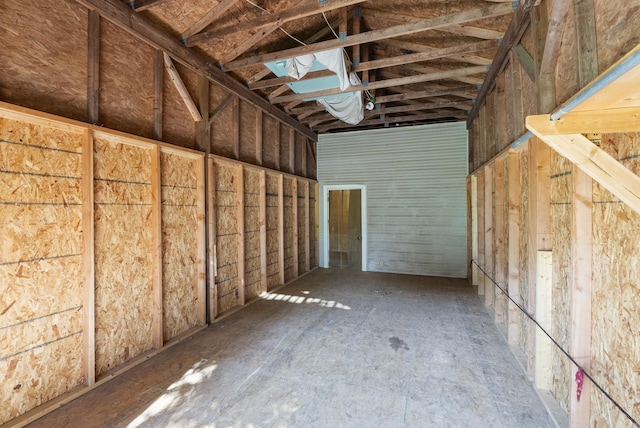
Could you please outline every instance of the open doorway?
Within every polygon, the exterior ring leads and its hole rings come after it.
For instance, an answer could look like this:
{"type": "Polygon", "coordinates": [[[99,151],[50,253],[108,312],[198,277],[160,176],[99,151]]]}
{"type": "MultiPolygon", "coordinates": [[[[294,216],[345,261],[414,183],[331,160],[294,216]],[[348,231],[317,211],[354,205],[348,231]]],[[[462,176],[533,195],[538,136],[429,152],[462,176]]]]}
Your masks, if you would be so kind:
{"type": "Polygon", "coordinates": [[[361,189],[353,189],[351,190],[333,190],[329,192],[329,267],[356,270],[361,270],[362,262],[362,250],[361,197],[361,189]]]}
{"type": "Polygon", "coordinates": [[[346,269],[362,271],[366,271],[366,190],[364,186],[327,186],[324,190],[326,203],[324,212],[326,220],[325,241],[325,267],[346,269]]]}

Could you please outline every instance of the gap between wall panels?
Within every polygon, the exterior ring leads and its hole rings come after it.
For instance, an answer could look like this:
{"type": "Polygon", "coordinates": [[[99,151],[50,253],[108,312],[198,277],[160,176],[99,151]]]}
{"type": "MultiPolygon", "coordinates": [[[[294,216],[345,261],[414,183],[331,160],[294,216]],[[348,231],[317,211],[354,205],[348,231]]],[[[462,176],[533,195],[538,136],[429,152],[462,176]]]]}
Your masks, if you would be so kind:
{"type": "Polygon", "coordinates": [[[201,153],[7,104],[0,102],[0,221],[3,231],[0,284],[0,371],[4,376],[0,392],[0,423],[23,425],[103,383],[205,327],[206,320],[225,315],[316,266],[317,236],[315,217],[317,182],[220,157],[201,153]],[[205,180],[210,192],[205,196],[205,180]]]}

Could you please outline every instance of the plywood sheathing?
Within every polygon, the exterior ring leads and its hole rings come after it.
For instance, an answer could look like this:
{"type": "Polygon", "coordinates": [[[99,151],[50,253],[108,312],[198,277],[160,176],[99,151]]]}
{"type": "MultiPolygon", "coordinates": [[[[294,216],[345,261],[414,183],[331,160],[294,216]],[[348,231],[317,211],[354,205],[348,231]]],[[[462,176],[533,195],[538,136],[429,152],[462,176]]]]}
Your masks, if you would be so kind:
{"type": "Polygon", "coordinates": [[[0,265],[0,372],[3,380],[0,389],[0,425],[17,416],[82,384],[84,376],[82,362],[83,301],[82,212],[82,150],[83,132],[42,127],[31,123],[0,117],[0,222],[4,225],[0,265]]]}
{"type": "MultiPolygon", "coordinates": [[[[100,21],[100,41],[99,45],[100,65],[100,79],[98,123],[106,127],[146,137],[152,137],[153,97],[153,79],[149,77],[149,73],[153,68],[153,49],[147,45],[142,44],[114,25],[104,19],[100,21]]],[[[172,115],[173,106],[169,105],[163,109],[165,115],[172,115]]],[[[165,87],[165,94],[169,96],[171,88],[165,87]]],[[[171,135],[171,130],[167,128],[165,137],[171,135]]]]}
{"type": "Polygon", "coordinates": [[[630,3],[620,2],[610,2],[606,0],[594,0],[595,18],[595,27],[597,31],[597,47],[598,69],[602,71],[608,68],[640,42],[640,36],[635,29],[640,28],[640,11],[636,0],[630,3]]]}
{"type": "Polygon", "coordinates": [[[280,133],[280,122],[268,115],[264,115],[263,120],[263,153],[262,151],[263,166],[272,169],[279,169],[279,155],[280,133]]]}
{"type": "Polygon", "coordinates": [[[283,195],[284,203],[283,215],[284,221],[284,271],[285,283],[296,277],[293,271],[297,270],[295,248],[297,245],[297,224],[294,209],[295,202],[293,192],[294,183],[292,178],[284,177],[284,191],[283,195]],[[294,246],[294,237],[296,241],[294,246]]]}
{"type": "Polygon", "coordinates": [[[239,137],[240,141],[239,154],[239,159],[245,162],[255,164],[257,163],[256,158],[256,115],[262,112],[246,102],[240,102],[240,128],[239,137]]]}
{"type": "Polygon", "coordinates": [[[153,240],[151,215],[152,211],[151,182],[151,148],[111,141],[106,138],[94,138],[94,158],[95,242],[96,364],[96,372],[98,376],[153,348],[151,332],[153,317],[153,301],[152,286],[154,261],[152,256],[153,240]]]}
{"type": "MultiPolygon", "coordinates": [[[[569,349],[571,333],[571,293],[573,273],[572,264],[571,238],[572,222],[572,169],[571,162],[552,151],[551,158],[550,171],[551,187],[550,191],[551,201],[552,244],[553,252],[552,323],[551,334],[565,349],[569,349]]],[[[553,395],[565,411],[569,411],[569,388],[571,384],[571,376],[569,362],[557,347],[552,347],[553,395]]]]}
{"type": "Polygon", "coordinates": [[[245,299],[248,301],[256,297],[262,292],[261,279],[261,260],[260,227],[261,222],[260,213],[260,171],[247,168],[244,169],[244,210],[245,266],[245,299]]]}
{"type": "MultiPolygon", "coordinates": [[[[637,309],[637,304],[640,300],[640,267],[635,259],[640,252],[640,241],[636,238],[640,227],[640,216],[605,189],[594,181],[593,191],[593,283],[591,373],[601,386],[636,419],[640,419],[640,375],[638,371],[640,351],[640,313],[637,309]]],[[[621,134],[603,134],[600,147],[636,174],[640,174],[640,133],[635,133],[621,134]]],[[[633,426],[596,388],[592,388],[591,401],[592,405],[591,424],[595,426],[633,426]]]]}
{"type": "Polygon", "coordinates": [[[162,151],[160,155],[161,174],[162,228],[162,248],[163,336],[165,342],[198,325],[204,324],[201,311],[193,309],[202,307],[204,297],[201,292],[200,281],[204,274],[202,267],[204,262],[202,258],[203,252],[194,236],[201,230],[203,213],[199,212],[198,202],[201,197],[198,187],[202,164],[202,157],[182,156],[175,153],[162,151]]]}
{"type": "Polygon", "coordinates": [[[267,238],[267,283],[268,291],[281,284],[280,279],[279,250],[279,227],[280,213],[278,201],[278,176],[268,173],[266,177],[266,216],[267,238]]]}
{"type": "Polygon", "coordinates": [[[87,9],[73,2],[61,2],[54,0],[45,0],[37,2],[37,7],[25,8],[25,2],[17,0],[8,0],[2,2],[2,14],[0,14],[0,26],[3,30],[3,47],[0,51],[0,61],[3,71],[0,75],[0,99],[23,106],[79,120],[86,120],[87,18],[87,9]]]}
{"type": "Polygon", "coordinates": [[[216,160],[215,165],[215,177],[216,185],[215,189],[216,231],[216,244],[217,272],[216,281],[218,296],[218,313],[221,314],[228,310],[240,305],[240,297],[238,267],[238,208],[237,180],[239,180],[237,167],[233,163],[216,160]]]}

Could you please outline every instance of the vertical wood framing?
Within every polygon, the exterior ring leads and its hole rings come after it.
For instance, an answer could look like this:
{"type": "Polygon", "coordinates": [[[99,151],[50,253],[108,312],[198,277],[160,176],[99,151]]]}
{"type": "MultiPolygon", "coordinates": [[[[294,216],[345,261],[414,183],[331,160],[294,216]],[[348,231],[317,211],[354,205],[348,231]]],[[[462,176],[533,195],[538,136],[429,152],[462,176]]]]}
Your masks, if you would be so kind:
{"type": "Polygon", "coordinates": [[[262,110],[257,110],[256,117],[256,125],[255,148],[256,164],[262,167],[263,161],[263,114],[262,110]]]}
{"type": "Polygon", "coordinates": [[[285,284],[285,274],[284,251],[284,178],[283,174],[279,174],[278,177],[278,250],[279,266],[280,284],[285,284]]]}
{"type": "Polygon", "coordinates": [[[267,270],[267,218],[266,195],[266,172],[264,169],[260,171],[259,194],[259,208],[260,252],[260,293],[266,293],[268,285],[267,270]]]}
{"type": "Polygon", "coordinates": [[[236,190],[237,222],[237,247],[238,245],[237,255],[238,259],[237,264],[238,286],[238,295],[237,300],[239,305],[241,306],[245,304],[245,251],[244,204],[244,168],[242,164],[237,164],[236,181],[236,190]]]}
{"type": "Polygon", "coordinates": [[[472,177],[470,175],[466,177],[467,213],[467,278],[471,285],[473,285],[473,281],[472,268],[471,260],[473,259],[473,249],[472,251],[473,243],[473,213],[472,202],[473,198],[472,187],[472,177]]]}
{"type": "Polygon", "coordinates": [[[88,25],[87,36],[88,40],[87,57],[87,123],[97,124],[99,118],[99,103],[100,81],[99,77],[100,51],[100,13],[94,10],[88,10],[88,25]]]}
{"type": "Polygon", "coordinates": [[[208,232],[209,260],[208,260],[210,272],[209,279],[209,319],[211,323],[218,315],[217,269],[216,223],[215,196],[216,192],[215,173],[215,164],[213,158],[208,157],[208,169],[207,173],[208,179],[208,187],[207,202],[209,206],[208,215],[208,219],[209,227],[208,232]]]}
{"type": "Polygon", "coordinates": [[[479,260],[478,249],[478,200],[479,196],[478,191],[478,179],[477,175],[473,175],[470,177],[471,181],[471,207],[472,223],[470,228],[471,236],[471,257],[476,263],[471,263],[471,277],[472,285],[476,291],[479,283],[480,273],[476,264],[479,260]]]}
{"type": "MultiPolygon", "coordinates": [[[[529,258],[528,262],[529,270],[529,287],[527,311],[532,314],[536,314],[536,281],[538,250],[551,250],[550,215],[550,148],[537,138],[532,138],[529,143],[529,258]]],[[[535,344],[536,338],[535,327],[534,323],[529,323],[527,331],[528,339],[528,348],[527,367],[529,375],[535,375],[535,344]]]]}
{"type": "MultiPolygon", "coordinates": [[[[484,192],[485,184],[485,172],[482,171],[477,174],[477,186],[478,202],[477,206],[478,210],[478,264],[482,270],[485,268],[485,222],[485,190],[484,192]]],[[[478,272],[478,286],[477,291],[479,295],[484,295],[484,282],[485,280],[483,272],[478,272]]]]}
{"type": "Polygon", "coordinates": [[[494,276],[494,232],[493,217],[494,201],[493,197],[494,179],[494,166],[490,165],[485,168],[485,184],[484,188],[485,196],[485,203],[484,207],[485,211],[484,219],[485,249],[485,262],[484,269],[487,274],[484,279],[484,289],[485,305],[490,306],[494,304],[494,285],[491,280],[494,276]]]}
{"type": "MultiPolygon", "coordinates": [[[[520,194],[521,190],[520,177],[520,157],[518,153],[509,153],[508,158],[508,189],[509,193],[508,198],[509,209],[508,228],[508,291],[511,298],[521,304],[520,295],[520,274],[519,270],[520,264],[520,194]]],[[[513,302],[509,301],[508,312],[508,341],[510,345],[515,346],[519,344],[520,338],[520,324],[519,320],[521,315],[519,310],[513,302]]]]}
{"type": "Polygon", "coordinates": [[[197,191],[198,197],[196,203],[197,217],[198,221],[197,242],[197,253],[199,258],[197,262],[198,276],[197,294],[198,298],[197,309],[198,325],[206,325],[206,311],[207,261],[208,263],[206,239],[207,235],[206,202],[206,195],[205,191],[206,187],[205,177],[206,173],[206,154],[198,159],[199,163],[196,174],[197,184],[197,191]]]}
{"type": "MultiPolygon", "coordinates": [[[[361,25],[362,9],[358,5],[353,8],[352,33],[355,35],[359,34],[361,30],[361,25]]],[[[353,64],[357,67],[360,63],[360,46],[361,45],[357,44],[352,47],[352,52],[353,64]]]]}
{"type": "Polygon", "coordinates": [[[93,136],[91,130],[86,130],[82,153],[82,228],[83,250],[83,277],[84,281],[83,290],[83,371],[86,380],[86,384],[90,386],[95,383],[95,264],[94,241],[94,198],[93,155],[93,136]]]}
{"type": "Polygon", "coordinates": [[[299,161],[301,165],[301,175],[305,177],[307,177],[307,151],[306,149],[307,145],[307,141],[306,137],[303,141],[303,145],[301,148],[301,158],[299,161]]]}
{"type": "Polygon", "coordinates": [[[304,235],[305,251],[305,271],[310,271],[310,212],[309,214],[310,206],[310,182],[305,180],[304,193],[304,206],[305,210],[304,215],[304,229],[305,237],[304,235]]]}
{"type": "Polygon", "coordinates": [[[293,240],[292,244],[293,258],[293,274],[294,278],[297,278],[299,274],[299,247],[298,240],[299,236],[298,227],[298,180],[293,177],[291,187],[292,185],[292,220],[293,228],[292,232],[293,240]]]}
{"type": "MultiPolygon", "coordinates": [[[[551,251],[537,251],[536,292],[536,318],[541,327],[550,333],[552,326],[552,275],[553,267],[551,251]]],[[[550,390],[553,384],[552,355],[552,342],[540,329],[536,329],[535,354],[535,384],[536,388],[544,390],[550,390]]]]}
{"type": "MultiPolygon", "coordinates": [[[[592,208],[593,183],[591,178],[574,164],[572,170],[573,187],[574,191],[572,195],[573,216],[572,227],[572,247],[573,273],[571,327],[571,353],[579,364],[589,373],[591,366],[591,306],[593,237],[592,232],[593,213],[592,208]]],[[[588,426],[590,422],[590,412],[591,382],[584,382],[580,403],[576,397],[576,383],[572,382],[571,388],[570,419],[573,426],[588,426]]]]}
{"type": "Polygon", "coordinates": [[[197,123],[197,142],[198,150],[205,152],[207,155],[210,151],[210,124],[208,120],[209,114],[209,89],[210,83],[207,77],[202,75],[198,75],[198,99],[200,115],[204,119],[197,123]]]}
{"type": "MultiPolygon", "coordinates": [[[[495,273],[494,277],[497,283],[504,289],[506,289],[505,272],[505,267],[504,263],[505,257],[505,247],[506,219],[504,218],[505,192],[504,159],[500,158],[495,160],[495,174],[494,172],[495,186],[494,198],[495,204],[495,224],[494,228],[495,238],[495,258],[494,267],[495,273]]],[[[495,307],[494,316],[496,322],[501,324],[505,322],[505,303],[506,296],[495,286],[495,307]]]]}
{"type": "Polygon", "coordinates": [[[289,150],[288,157],[288,172],[294,174],[295,172],[295,131],[293,128],[289,128],[289,142],[288,146],[289,150]]]}
{"type": "Polygon", "coordinates": [[[164,68],[164,60],[162,50],[154,50],[153,75],[153,122],[152,137],[156,140],[162,140],[163,114],[164,68]]]}
{"type": "Polygon", "coordinates": [[[158,349],[162,348],[164,342],[163,333],[163,309],[162,270],[163,266],[162,249],[162,223],[161,178],[161,160],[160,147],[156,145],[151,152],[151,175],[150,179],[151,187],[151,196],[152,206],[151,210],[153,233],[153,284],[152,282],[153,308],[152,331],[154,348],[158,349]]]}

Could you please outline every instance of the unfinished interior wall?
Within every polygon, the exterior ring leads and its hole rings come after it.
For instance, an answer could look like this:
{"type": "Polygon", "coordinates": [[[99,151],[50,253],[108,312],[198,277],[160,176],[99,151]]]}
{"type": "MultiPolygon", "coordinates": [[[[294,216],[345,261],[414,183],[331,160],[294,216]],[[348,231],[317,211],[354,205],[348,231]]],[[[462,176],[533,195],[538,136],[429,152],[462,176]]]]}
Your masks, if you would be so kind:
{"type": "Polygon", "coordinates": [[[118,140],[114,141],[109,135],[94,138],[95,263],[95,312],[96,372],[98,376],[151,349],[153,345],[152,326],[154,309],[153,292],[154,261],[153,257],[152,194],[152,156],[153,146],[118,140]]]}
{"type": "Polygon", "coordinates": [[[239,222],[243,221],[239,214],[239,205],[242,180],[238,173],[238,167],[232,163],[216,159],[214,163],[215,178],[214,199],[214,208],[216,212],[216,230],[215,228],[217,274],[215,279],[218,299],[218,313],[221,314],[230,309],[243,304],[242,299],[243,286],[240,282],[238,252],[240,235],[239,230],[239,222]]]}
{"type": "Polygon", "coordinates": [[[83,317],[84,311],[83,286],[83,179],[83,152],[87,149],[85,129],[75,127],[46,127],[28,120],[0,115],[0,221],[3,233],[0,267],[0,371],[3,375],[0,390],[0,425],[41,404],[73,389],[84,383],[83,360],[83,317]]]}
{"type": "MultiPolygon", "coordinates": [[[[541,250],[552,251],[551,316],[547,331],[557,343],[544,352],[529,316],[513,305],[507,313],[509,343],[515,346],[528,373],[538,385],[538,380],[550,375],[549,391],[558,406],[561,424],[563,415],[575,426],[633,426],[640,417],[638,397],[639,374],[632,369],[638,365],[639,350],[633,338],[639,337],[638,324],[637,249],[631,233],[638,228],[637,213],[594,179],[591,193],[591,179],[582,172],[583,164],[573,163],[553,149],[548,159],[537,150],[538,139],[523,135],[526,116],[552,112],[639,43],[640,37],[631,29],[640,21],[640,9],[606,2],[567,2],[566,18],[559,21],[549,20],[549,14],[559,3],[542,0],[526,30],[512,45],[527,50],[530,57],[509,53],[502,64],[492,64],[499,70],[494,81],[487,84],[487,96],[469,122],[471,144],[468,161],[478,190],[472,194],[472,204],[477,206],[477,222],[487,212],[483,192],[487,171],[499,171],[500,162],[508,162],[505,190],[509,193],[508,244],[509,286],[517,285],[510,295],[532,317],[542,320],[544,302],[535,299],[542,286],[535,277],[542,267],[534,256],[541,250]],[[575,379],[577,368],[564,353],[570,354],[608,394],[609,399],[585,377],[585,391],[578,403],[575,379]],[[539,75],[541,63],[553,58],[553,74],[539,75]],[[536,372],[542,359],[548,361],[550,373],[536,372]],[[504,105],[501,99],[503,87],[509,98],[504,105]],[[517,239],[518,249],[509,244],[513,238],[517,239]],[[518,174],[510,172],[516,161],[518,174]],[[613,402],[629,413],[628,418],[613,402]],[[545,52],[545,42],[553,52],[545,52]]],[[[640,150],[640,134],[634,132],[602,134],[588,134],[595,131],[575,131],[588,136],[595,152],[597,145],[621,165],[638,174],[637,156],[640,150]]],[[[500,252],[482,253],[488,230],[492,230],[494,245],[500,245],[500,218],[497,210],[489,226],[472,238],[472,245],[478,248],[477,263],[482,266],[499,266],[503,261],[500,252]]],[[[492,307],[498,323],[501,312],[496,301],[482,297],[492,307]]],[[[493,267],[494,279],[500,279],[500,272],[493,267]]],[[[597,105],[593,110],[593,121],[598,117],[597,105]]],[[[494,181],[495,191],[499,192],[498,181],[494,181]]]]}
{"type": "Polygon", "coordinates": [[[284,280],[286,283],[297,276],[297,248],[298,244],[297,235],[297,197],[293,197],[297,192],[297,183],[294,178],[285,177],[283,185],[283,215],[284,263],[284,280]]]}
{"type": "MultiPolygon", "coordinates": [[[[640,311],[637,306],[640,301],[640,265],[638,258],[640,243],[637,238],[640,225],[640,216],[599,184],[594,182],[593,192],[593,286],[591,367],[592,373],[609,394],[625,408],[630,410],[637,421],[640,416],[640,374],[637,370],[640,356],[640,311]]],[[[640,174],[640,133],[603,134],[600,147],[636,174],[640,174]]],[[[629,422],[600,391],[592,388],[592,406],[591,425],[596,426],[632,426],[629,422]]]]}
{"type": "Polygon", "coordinates": [[[6,231],[0,265],[0,333],[3,345],[0,349],[0,364],[5,367],[3,384],[0,423],[10,421],[23,424],[120,373],[163,347],[163,325],[168,339],[204,326],[204,229],[203,154],[175,147],[161,146],[152,141],[6,104],[0,103],[0,178],[4,184],[0,192],[0,215],[6,231]]]}
{"type": "Polygon", "coordinates": [[[261,292],[265,291],[262,286],[261,233],[261,200],[260,202],[261,188],[260,184],[261,176],[260,171],[244,168],[244,235],[245,243],[244,247],[245,267],[245,299],[248,301],[258,296],[261,292]]]}
{"type": "Polygon", "coordinates": [[[204,317],[205,311],[204,289],[205,276],[203,255],[204,251],[204,232],[202,215],[204,211],[202,194],[204,180],[200,156],[186,153],[167,148],[162,148],[160,154],[161,175],[162,229],[162,273],[164,341],[168,341],[182,333],[205,323],[204,317]],[[193,232],[197,230],[197,238],[193,239],[193,232]]]}
{"type": "Polygon", "coordinates": [[[282,232],[280,225],[281,220],[280,189],[279,183],[282,177],[271,173],[267,173],[266,180],[266,222],[267,244],[267,287],[269,291],[285,282],[282,278],[285,273],[281,270],[280,257],[280,237],[282,232]]]}

